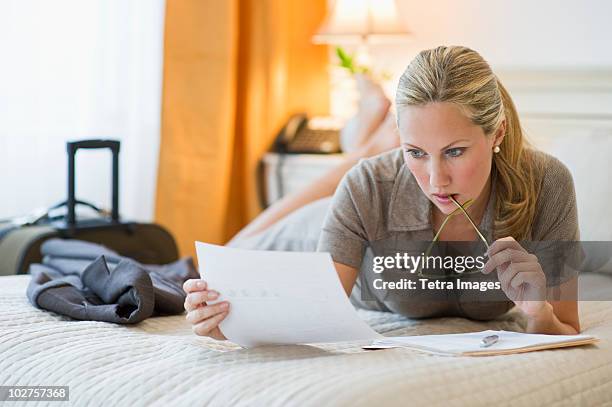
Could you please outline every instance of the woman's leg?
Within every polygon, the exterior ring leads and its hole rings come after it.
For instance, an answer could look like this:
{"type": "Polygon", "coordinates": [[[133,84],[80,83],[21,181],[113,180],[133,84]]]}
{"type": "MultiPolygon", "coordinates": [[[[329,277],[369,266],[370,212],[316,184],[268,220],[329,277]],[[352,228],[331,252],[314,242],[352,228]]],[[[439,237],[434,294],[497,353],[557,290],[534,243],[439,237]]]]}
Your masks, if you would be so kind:
{"type": "MultiPolygon", "coordinates": [[[[362,136],[363,126],[372,127],[376,129],[355,150],[346,154],[346,159],[340,164],[313,182],[304,189],[288,195],[276,202],[264,211],[236,235],[232,239],[228,244],[232,244],[239,240],[253,236],[265,230],[298,209],[317,200],[333,195],[337,186],[345,173],[355,165],[360,159],[376,155],[399,146],[399,138],[394,115],[388,112],[389,105],[386,105],[384,115],[377,117],[370,112],[367,116],[370,120],[363,120],[365,116],[360,117],[361,125],[355,127],[360,130],[354,134],[362,136]],[[376,125],[372,126],[371,120],[376,120],[376,125]]],[[[365,97],[380,97],[381,92],[374,95],[370,94],[365,97]]],[[[373,101],[368,106],[374,106],[373,101]]]]}
{"type": "Polygon", "coordinates": [[[387,97],[379,84],[371,80],[369,76],[364,74],[355,74],[356,87],[360,96],[358,106],[357,113],[346,122],[340,134],[340,139],[342,150],[346,153],[352,153],[364,146],[385,118],[389,110],[391,103],[387,97]]]}
{"type": "Polygon", "coordinates": [[[247,238],[262,232],[277,222],[296,210],[310,203],[333,194],[340,180],[346,172],[356,164],[361,157],[356,152],[351,154],[339,165],[331,170],[323,176],[317,179],[305,188],[287,195],[273,204],[265,210],[233,237],[230,244],[237,240],[247,238]]]}

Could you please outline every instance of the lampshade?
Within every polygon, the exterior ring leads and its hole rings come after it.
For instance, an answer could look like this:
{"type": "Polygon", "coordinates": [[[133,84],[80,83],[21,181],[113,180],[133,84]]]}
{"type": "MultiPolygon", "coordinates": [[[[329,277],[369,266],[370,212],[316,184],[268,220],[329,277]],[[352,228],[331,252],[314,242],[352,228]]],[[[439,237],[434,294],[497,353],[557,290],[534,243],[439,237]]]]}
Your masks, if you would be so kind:
{"type": "Polygon", "coordinates": [[[316,43],[332,43],[336,44],[362,42],[386,42],[390,40],[406,38],[409,32],[403,25],[398,17],[397,9],[395,0],[336,0],[327,17],[312,39],[316,43]]]}

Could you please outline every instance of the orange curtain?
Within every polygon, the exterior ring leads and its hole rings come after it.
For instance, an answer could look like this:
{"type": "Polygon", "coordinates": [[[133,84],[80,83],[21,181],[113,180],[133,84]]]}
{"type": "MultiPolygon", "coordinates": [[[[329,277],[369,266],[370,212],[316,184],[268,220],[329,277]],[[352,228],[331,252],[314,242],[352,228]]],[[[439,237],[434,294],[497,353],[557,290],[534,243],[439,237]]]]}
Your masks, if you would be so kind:
{"type": "Polygon", "coordinates": [[[312,45],[310,38],[325,16],[326,0],[300,1],[272,0],[167,0],[166,10],[161,140],[156,201],[156,221],[169,228],[176,238],[182,255],[194,255],[194,240],[223,244],[260,211],[257,195],[257,167],[259,161],[290,114],[301,111],[314,115],[327,114],[329,107],[329,93],[327,72],[328,54],[326,46],[312,45]]]}

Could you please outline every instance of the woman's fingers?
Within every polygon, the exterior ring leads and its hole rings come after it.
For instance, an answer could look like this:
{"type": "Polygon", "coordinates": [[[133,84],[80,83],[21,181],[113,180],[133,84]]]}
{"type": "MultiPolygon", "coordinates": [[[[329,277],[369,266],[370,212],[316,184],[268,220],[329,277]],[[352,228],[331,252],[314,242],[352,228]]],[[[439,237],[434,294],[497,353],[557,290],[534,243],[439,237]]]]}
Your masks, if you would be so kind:
{"type": "Polygon", "coordinates": [[[523,271],[515,274],[509,282],[509,286],[517,290],[521,285],[525,283],[530,284],[536,287],[543,287],[546,283],[544,274],[539,272],[539,270],[534,267],[528,267],[523,271]]]}
{"type": "Polygon", "coordinates": [[[210,336],[216,339],[225,339],[218,328],[218,324],[228,315],[228,311],[225,311],[218,314],[211,318],[206,319],[203,321],[193,325],[192,328],[193,332],[201,336],[210,336]]]}
{"type": "Polygon", "coordinates": [[[489,257],[490,257],[497,253],[507,249],[512,249],[522,251],[526,251],[514,238],[510,237],[505,237],[495,241],[491,244],[487,253],[489,257]]]}
{"type": "Polygon", "coordinates": [[[228,315],[229,309],[229,303],[225,301],[210,305],[206,302],[216,300],[219,296],[219,292],[212,290],[207,290],[208,286],[204,280],[200,279],[189,279],[183,285],[183,289],[187,295],[186,296],[184,306],[187,312],[186,319],[192,326],[192,330],[198,335],[205,336],[209,336],[215,339],[224,340],[226,339],[218,327],[218,324],[228,315]]]}
{"type": "Polygon", "coordinates": [[[205,302],[214,300],[219,297],[219,293],[213,290],[208,291],[207,289],[203,291],[192,292],[186,295],[184,306],[188,312],[195,309],[201,305],[205,304],[205,302]]]}
{"type": "MultiPolygon", "coordinates": [[[[525,284],[532,288],[528,291],[531,296],[540,297],[540,289],[545,288],[546,284],[545,276],[540,267],[539,263],[529,262],[511,263],[503,273],[498,273],[498,277],[503,291],[513,300],[526,300],[523,295],[525,284]]],[[[533,300],[542,300],[542,298],[530,298],[533,300]]]]}
{"type": "Polygon", "coordinates": [[[507,292],[511,286],[510,283],[516,275],[525,272],[529,272],[529,263],[523,263],[513,263],[509,264],[507,268],[501,273],[498,272],[498,280],[500,281],[502,289],[507,292]]]}
{"type": "Polygon", "coordinates": [[[201,279],[189,279],[184,282],[183,286],[183,290],[187,293],[189,293],[206,289],[207,285],[206,281],[205,281],[201,279]]]}
{"type": "Polygon", "coordinates": [[[491,256],[490,257],[482,271],[485,274],[487,274],[494,270],[503,264],[507,263],[528,262],[533,261],[535,256],[523,251],[514,249],[506,249],[491,256]]]}
{"type": "Polygon", "coordinates": [[[229,307],[229,303],[224,301],[219,303],[196,308],[188,312],[186,316],[187,321],[192,324],[197,324],[218,314],[228,311],[229,307]]]}

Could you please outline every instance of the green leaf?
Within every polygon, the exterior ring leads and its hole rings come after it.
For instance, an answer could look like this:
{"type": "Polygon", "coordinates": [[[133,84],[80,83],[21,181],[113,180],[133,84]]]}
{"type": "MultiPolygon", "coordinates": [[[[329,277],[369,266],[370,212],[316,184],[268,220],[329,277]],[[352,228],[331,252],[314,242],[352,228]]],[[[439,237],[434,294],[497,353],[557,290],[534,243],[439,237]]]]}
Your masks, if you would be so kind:
{"type": "Polygon", "coordinates": [[[356,67],[355,69],[354,63],[353,56],[349,55],[340,47],[336,47],[336,53],[340,61],[340,66],[347,69],[353,74],[357,72],[356,67]]]}

